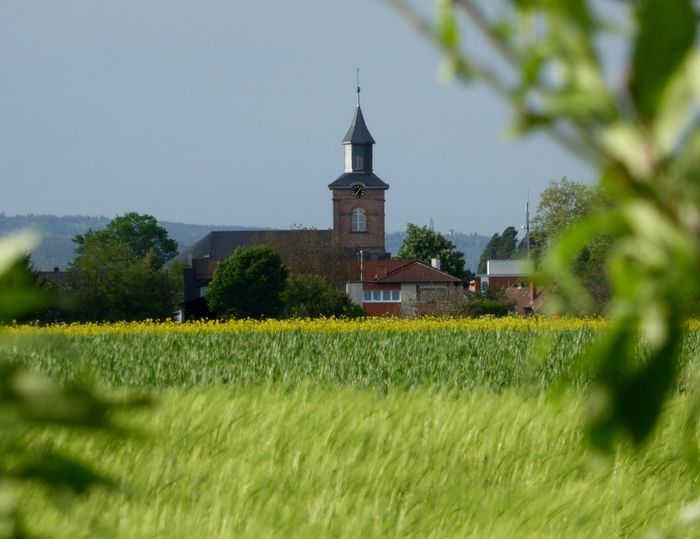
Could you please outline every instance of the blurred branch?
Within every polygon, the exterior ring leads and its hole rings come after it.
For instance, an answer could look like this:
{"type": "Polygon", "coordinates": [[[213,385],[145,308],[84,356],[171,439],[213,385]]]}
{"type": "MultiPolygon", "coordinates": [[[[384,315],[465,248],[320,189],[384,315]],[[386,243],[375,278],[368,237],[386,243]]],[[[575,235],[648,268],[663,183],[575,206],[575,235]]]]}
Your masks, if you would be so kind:
{"type": "MultiPolygon", "coordinates": [[[[514,91],[498,76],[494,70],[469,60],[458,51],[445,45],[437,35],[432,24],[409,6],[405,0],[384,0],[402,16],[411,26],[445,53],[454,62],[456,76],[466,82],[473,78],[480,79],[495,93],[510,105],[519,117],[528,117],[528,112],[520,100],[514,99],[514,91]]],[[[584,161],[595,167],[599,166],[603,157],[594,140],[586,130],[573,122],[568,122],[579,138],[568,133],[554,124],[541,128],[550,138],[576,155],[584,161]]],[[[470,16],[474,13],[477,18],[474,22],[514,69],[518,69],[520,60],[518,56],[493,30],[481,11],[468,0],[455,0],[458,4],[464,8],[470,16]]]]}

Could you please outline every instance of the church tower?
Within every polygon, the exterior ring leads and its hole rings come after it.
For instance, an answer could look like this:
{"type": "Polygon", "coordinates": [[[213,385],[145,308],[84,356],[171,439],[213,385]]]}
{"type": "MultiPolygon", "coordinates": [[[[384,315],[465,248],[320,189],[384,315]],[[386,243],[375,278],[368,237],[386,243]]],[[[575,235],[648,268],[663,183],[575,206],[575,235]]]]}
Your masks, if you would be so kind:
{"type": "Polygon", "coordinates": [[[385,251],[385,191],[390,187],[373,173],[373,146],[375,142],[366,126],[360,105],[360,89],[358,85],[357,90],[358,100],[353,119],[349,129],[343,140],[345,162],[344,173],[328,186],[332,192],[333,208],[333,228],[334,240],[337,245],[359,252],[361,249],[366,259],[380,259],[388,257],[385,251]]]}

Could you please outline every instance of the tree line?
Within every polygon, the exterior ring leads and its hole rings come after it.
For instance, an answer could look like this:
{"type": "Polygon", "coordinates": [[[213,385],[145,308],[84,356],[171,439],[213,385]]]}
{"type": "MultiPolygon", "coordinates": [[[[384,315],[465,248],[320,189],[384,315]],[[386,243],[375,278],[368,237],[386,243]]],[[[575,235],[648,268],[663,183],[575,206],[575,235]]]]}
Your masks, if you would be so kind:
{"type": "MultiPolygon", "coordinates": [[[[153,216],[131,212],[113,219],[102,229],[75,235],[76,257],[68,269],[68,276],[62,288],[44,282],[57,299],[41,316],[42,321],[109,321],[171,318],[183,302],[183,263],[165,264],[177,255],[177,244],[153,216]]],[[[361,308],[352,304],[342,288],[350,278],[342,253],[332,245],[316,245],[313,230],[306,235],[300,230],[299,245],[290,246],[284,238],[269,234],[265,236],[265,245],[239,249],[227,260],[220,263],[206,293],[207,304],[213,317],[235,317],[356,316],[362,314],[361,308]],[[300,257],[293,249],[303,249],[310,254],[300,257]]],[[[536,267],[548,244],[564,232],[577,220],[590,214],[597,208],[609,204],[598,189],[563,178],[552,182],[542,193],[528,238],[518,239],[518,231],[512,226],[492,236],[482,253],[477,273],[485,273],[487,259],[524,258],[528,251],[525,246],[528,239],[530,256],[536,267]]],[[[432,258],[440,258],[441,270],[468,283],[475,275],[465,264],[464,256],[449,239],[428,227],[408,223],[405,238],[397,254],[397,259],[416,259],[430,265],[432,258]]],[[[611,295],[603,267],[611,241],[604,234],[591,239],[578,254],[574,263],[577,273],[601,308],[611,295]]],[[[447,313],[464,315],[505,314],[509,311],[503,297],[491,292],[486,294],[489,298],[475,297],[467,292],[465,298],[471,301],[447,313]]],[[[27,258],[12,272],[4,277],[5,282],[28,282],[37,278],[27,258]]]]}
{"type": "MultiPolygon", "coordinates": [[[[69,321],[129,321],[149,319],[160,320],[172,318],[183,302],[183,263],[165,264],[178,254],[177,244],[153,216],[131,212],[110,221],[104,229],[93,230],[74,236],[76,256],[67,271],[61,285],[42,277],[33,268],[28,256],[18,262],[0,281],[0,290],[7,292],[36,282],[53,298],[42,310],[31,309],[32,319],[40,322],[69,321]]],[[[271,235],[269,245],[238,249],[229,259],[221,262],[210,285],[207,300],[212,316],[261,318],[272,317],[357,316],[364,314],[361,307],[354,305],[338,285],[342,277],[336,250],[321,249],[316,255],[305,259],[306,266],[291,256],[288,265],[283,264],[281,254],[288,255],[288,245],[271,235]]],[[[302,247],[311,248],[302,236],[302,247]]]]}

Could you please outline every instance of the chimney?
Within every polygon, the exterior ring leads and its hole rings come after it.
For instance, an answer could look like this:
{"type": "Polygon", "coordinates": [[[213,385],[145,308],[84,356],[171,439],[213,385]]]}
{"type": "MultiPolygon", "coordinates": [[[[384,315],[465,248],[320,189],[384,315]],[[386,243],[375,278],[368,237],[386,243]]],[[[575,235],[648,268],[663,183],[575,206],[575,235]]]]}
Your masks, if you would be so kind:
{"type": "Polygon", "coordinates": [[[440,259],[436,257],[431,259],[431,267],[432,267],[438,270],[441,270],[441,266],[440,259]]]}

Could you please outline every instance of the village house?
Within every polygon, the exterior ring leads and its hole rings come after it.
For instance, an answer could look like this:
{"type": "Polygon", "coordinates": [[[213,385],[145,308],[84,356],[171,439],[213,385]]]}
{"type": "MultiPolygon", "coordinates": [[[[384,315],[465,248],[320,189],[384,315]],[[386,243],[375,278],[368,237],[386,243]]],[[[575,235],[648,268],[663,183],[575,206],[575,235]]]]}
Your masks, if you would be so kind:
{"type": "Polygon", "coordinates": [[[470,286],[470,290],[475,293],[485,293],[490,292],[497,295],[503,294],[505,300],[514,305],[515,311],[519,314],[532,314],[538,311],[542,303],[543,297],[540,290],[534,284],[531,272],[524,260],[487,260],[486,273],[477,275],[470,286]]]}
{"type": "Polygon", "coordinates": [[[439,270],[439,261],[434,258],[432,266],[416,260],[398,260],[372,261],[362,264],[359,281],[347,282],[346,291],[353,302],[361,306],[369,316],[385,316],[412,317],[419,314],[419,306],[439,302],[447,301],[456,297],[462,297],[464,293],[463,281],[439,270]]]}

